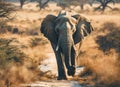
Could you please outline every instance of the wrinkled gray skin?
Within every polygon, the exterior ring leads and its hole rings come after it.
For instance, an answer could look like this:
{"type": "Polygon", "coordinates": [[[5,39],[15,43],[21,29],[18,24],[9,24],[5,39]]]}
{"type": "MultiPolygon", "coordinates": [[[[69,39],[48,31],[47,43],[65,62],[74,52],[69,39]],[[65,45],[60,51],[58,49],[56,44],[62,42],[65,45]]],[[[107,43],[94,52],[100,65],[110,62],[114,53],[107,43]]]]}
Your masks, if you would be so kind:
{"type": "Polygon", "coordinates": [[[80,14],[76,15],[72,15],[74,16],[64,13],[59,13],[59,15],[57,16],[52,15],[48,15],[44,18],[40,29],[41,33],[43,33],[45,37],[47,37],[51,43],[51,45],[54,51],[56,57],[58,69],[58,78],[57,78],[58,80],[67,79],[66,77],[65,66],[67,69],[67,73],[69,76],[73,76],[75,73],[75,58],[76,56],[75,47],[74,45],[81,42],[82,39],[93,31],[93,29],[90,23],[86,18],[79,15],[80,14]]]}

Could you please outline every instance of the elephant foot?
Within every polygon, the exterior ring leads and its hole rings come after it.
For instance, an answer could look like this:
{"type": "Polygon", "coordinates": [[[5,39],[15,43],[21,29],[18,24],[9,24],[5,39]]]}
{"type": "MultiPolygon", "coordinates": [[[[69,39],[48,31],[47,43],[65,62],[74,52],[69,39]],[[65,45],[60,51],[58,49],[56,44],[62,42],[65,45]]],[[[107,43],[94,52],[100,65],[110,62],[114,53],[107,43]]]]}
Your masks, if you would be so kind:
{"type": "Polygon", "coordinates": [[[67,74],[70,76],[74,76],[75,72],[76,71],[74,66],[72,66],[68,69],[67,74]]]}
{"type": "Polygon", "coordinates": [[[66,76],[59,76],[58,75],[57,80],[67,80],[66,76]]]}

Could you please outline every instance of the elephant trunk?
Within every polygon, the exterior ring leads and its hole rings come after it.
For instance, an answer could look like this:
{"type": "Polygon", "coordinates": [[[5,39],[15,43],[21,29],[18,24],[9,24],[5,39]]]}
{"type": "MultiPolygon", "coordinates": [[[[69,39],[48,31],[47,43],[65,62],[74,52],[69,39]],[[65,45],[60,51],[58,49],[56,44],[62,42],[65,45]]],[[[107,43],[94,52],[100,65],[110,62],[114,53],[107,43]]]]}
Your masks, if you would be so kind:
{"type": "Polygon", "coordinates": [[[56,51],[59,51],[60,50],[64,56],[65,64],[68,69],[71,65],[74,65],[74,63],[71,62],[73,58],[74,59],[72,54],[75,54],[75,46],[74,46],[74,42],[71,35],[70,34],[69,37],[67,36],[65,37],[64,35],[60,37],[59,36],[58,43],[56,47],[56,51]],[[64,36],[64,37],[63,36],[64,36]]]}
{"type": "MultiPolygon", "coordinates": [[[[56,51],[61,51],[64,57],[64,59],[65,65],[68,71],[68,75],[74,75],[75,71],[75,48],[74,43],[72,39],[73,38],[66,38],[66,40],[63,40],[63,38],[59,38],[58,43],[56,49],[56,51]],[[69,39],[69,40],[68,41],[68,39],[69,39]]],[[[65,39],[65,38],[64,37],[64,39],[65,39]]]]}
{"type": "Polygon", "coordinates": [[[68,70],[71,65],[71,50],[72,46],[69,42],[69,44],[67,43],[62,44],[65,46],[62,46],[62,52],[64,56],[64,57],[65,64],[67,68],[68,70]]]}
{"type": "Polygon", "coordinates": [[[72,75],[72,77],[75,73],[75,52],[74,45],[69,43],[70,44],[64,44],[64,47],[62,47],[62,50],[64,57],[65,64],[68,71],[67,70],[68,75],[72,75]]]}
{"type": "Polygon", "coordinates": [[[67,32],[68,33],[65,32],[63,33],[61,34],[63,35],[59,35],[58,43],[56,47],[56,51],[61,51],[64,57],[64,59],[65,65],[68,71],[68,75],[74,75],[75,71],[75,62],[74,64],[75,60],[75,51],[74,42],[72,36],[72,34],[70,34],[67,32]]]}

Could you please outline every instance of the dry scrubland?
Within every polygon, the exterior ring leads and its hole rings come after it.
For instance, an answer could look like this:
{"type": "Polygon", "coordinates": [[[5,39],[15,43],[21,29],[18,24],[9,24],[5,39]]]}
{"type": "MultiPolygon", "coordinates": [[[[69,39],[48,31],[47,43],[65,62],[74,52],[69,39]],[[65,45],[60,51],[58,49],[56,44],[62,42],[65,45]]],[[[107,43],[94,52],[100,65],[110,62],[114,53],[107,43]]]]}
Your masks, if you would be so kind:
{"type": "MultiPolygon", "coordinates": [[[[51,48],[47,39],[43,37],[39,31],[40,25],[43,18],[48,14],[53,14],[57,15],[62,8],[58,7],[57,6],[53,4],[49,4],[49,8],[47,7],[43,10],[40,11],[39,8],[37,8],[35,3],[29,3],[31,4],[26,4],[21,10],[19,9],[14,13],[11,15],[15,15],[15,19],[11,20],[7,20],[7,23],[2,21],[1,19],[0,28],[0,87],[4,87],[5,83],[7,85],[12,85],[12,87],[17,87],[15,86],[19,83],[23,83],[32,82],[44,79],[44,80],[48,78],[54,78],[44,73],[40,72],[37,67],[40,63],[40,61],[47,57],[47,52],[52,52],[51,48]]],[[[94,28],[94,32],[89,36],[83,40],[83,44],[81,48],[80,55],[77,61],[78,61],[78,65],[82,66],[86,66],[84,70],[80,75],[75,78],[75,80],[78,80],[81,84],[86,85],[90,85],[94,87],[120,87],[120,55],[120,5],[118,4],[117,4],[113,6],[114,10],[107,9],[104,13],[102,13],[98,11],[93,11],[93,8],[92,8],[87,5],[84,11],[81,11],[79,7],[77,6],[71,6],[71,11],[74,13],[79,13],[89,18],[94,28]]],[[[66,7],[66,10],[70,11],[70,9],[66,7]]],[[[94,7],[98,5],[93,5],[94,7]]]]}

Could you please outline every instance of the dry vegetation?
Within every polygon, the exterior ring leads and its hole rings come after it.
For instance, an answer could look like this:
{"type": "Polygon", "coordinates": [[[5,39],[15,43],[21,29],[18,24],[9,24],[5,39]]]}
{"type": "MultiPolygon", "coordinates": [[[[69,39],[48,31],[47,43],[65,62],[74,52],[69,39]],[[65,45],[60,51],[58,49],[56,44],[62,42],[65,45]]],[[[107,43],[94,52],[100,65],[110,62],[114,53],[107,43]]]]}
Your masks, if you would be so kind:
{"type": "Polygon", "coordinates": [[[39,66],[41,62],[44,58],[48,57],[44,54],[45,44],[48,43],[43,37],[35,36],[17,35],[16,33],[15,35],[8,33],[3,33],[5,34],[0,34],[0,86],[3,87],[5,86],[3,85],[11,85],[13,87],[17,87],[15,86],[19,84],[17,83],[24,83],[38,80],[42,77],[41,76],[40,74],[42,73],[38,68],[38,64],[39,66]]]}
{"type": "MultiPolygon", "coordinates": [[[[47,57],[45,53],[46,45],[49,42],[39,33],[40,21],[39,19],[26,18],[25,19],[23,14],[26,13],[26,14],[28,13],[23,11],[19,11],[12,14],[17,16],[12,20],[10,20],[2,18],[0,20],[0,87],[5,87],[5,85],[8,87],[10,86],[15,87],[20,87],[19,84],[21,83],[25,83],[37,81],[41,79],[43,75],[44,76],[45,76],[43,72],[38,69],[38,67],[43,59],[47,57]],[[21,15],[18,13],[21,12],[21,15]],[[18,17],[21,16],[21,18],[18,17]]],[[[30,17],[29,15],[28,17],[30,17]]],[[[33,13],[34,15],[34,12],[33,13]]]]}
{"type": "Polygon", "coordinates": [[[83,72],[79,75],[84,79],[85,79],[84,81],[78,80],[83,84],[90,84],[94,87],[119,87],[120,85],[120,77],[119,79],[120,73],[120,37],[120,14],[116,14],[112,13],[113,14],[107,14],[107,11],[106,13],[99,15],[90,15],[89,18],[91,19],[92,23],[93,26],[95,30],[92,34],[92,35],[88,37],[85,39],[81,48],[81,54],[79,58],[79,63],[81,66],[85,66],[85,68],[83,72]]]}
{"type": "MultiPolygon", "coordinates": [[[[14,20],[7,20],[7,23],[5,22],[1,19],[0,32],[0,87],[4,87],[5,83],[7,85],[12,85],[12,87],[17,87],[14,85],[18,85],[18,83],[25,83],[40,80],[42,75],[45,76],[44,73],[40,72],[37,67],[40,63],[40,61],[44,58],[46,58],[46,53],[50,51],[47,49],[51,47],[48,45],[48,41],[43,37],[39,31],[40,24],[43,18],[48,14],[53,14],[57,15],[58,13],[62,8],[60,7],[56,7],[56,5],[53,5],[49,4],[49,8],[46,7],[45,9],[40,11],[37,7],[35,3],[32,3],[25,5],[22,10],[19,10],[12,14],[17,16],[14,20]]],[[[102,87],[119,87],[120,85],[120,53],[120,7],[117,3],[114,7],[115,10],[111,10],[107,9],[104,13],[98,12],[94,12],[92,8],[86,5],[85,11],[81,11],[79,7],[77,6],[71,6],[70,9],[71,7],[73,13],[80,13],[86,16],[91,19],[93,27],[94,27],[95,31],[88,37],[84,39],[83,44],[81,48],[81,54],[78,60],[79,61],[79,65],[84,66],[85,66],[85,70],[81,73],[79,78],[76,79],[80,82],[80,83],[84,85],[88,84],[94,87],[98,87],[98,85],[102,87]]],[[[71,10],[68,8],[66,8],[66,10],[71,10]]],[[[97,5],[92,5],[95,6],[97,5]]]]}

